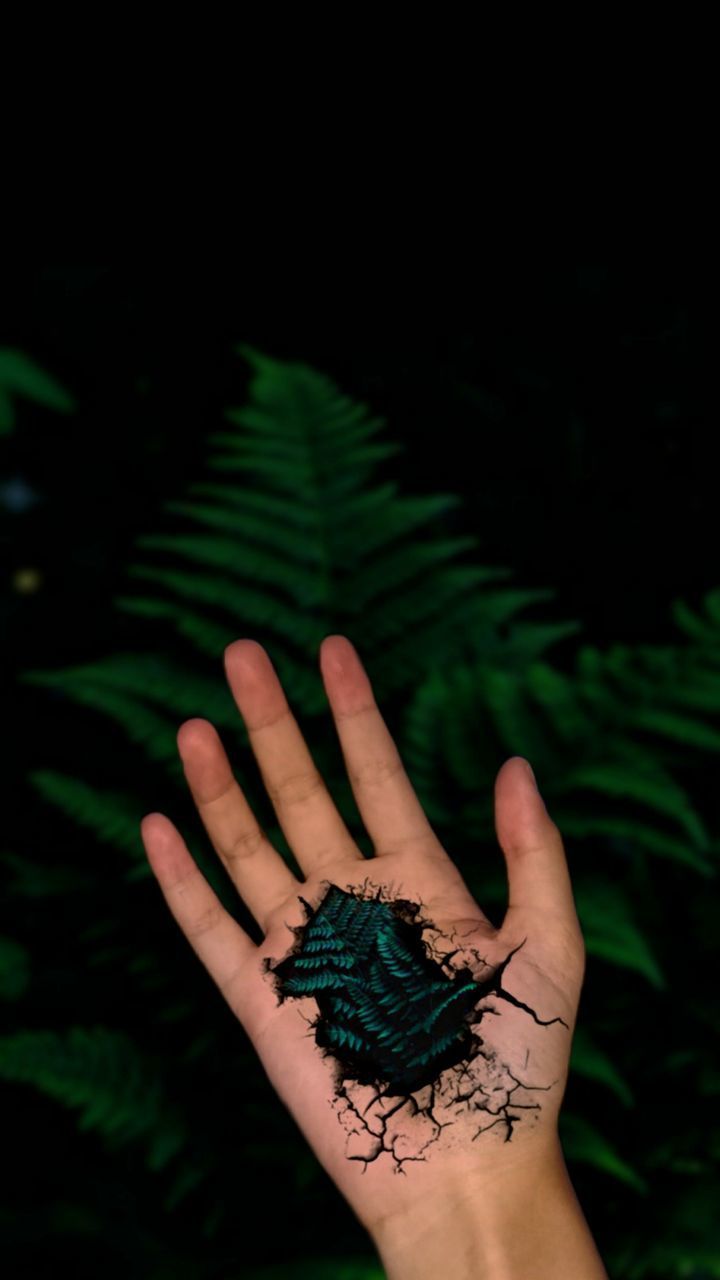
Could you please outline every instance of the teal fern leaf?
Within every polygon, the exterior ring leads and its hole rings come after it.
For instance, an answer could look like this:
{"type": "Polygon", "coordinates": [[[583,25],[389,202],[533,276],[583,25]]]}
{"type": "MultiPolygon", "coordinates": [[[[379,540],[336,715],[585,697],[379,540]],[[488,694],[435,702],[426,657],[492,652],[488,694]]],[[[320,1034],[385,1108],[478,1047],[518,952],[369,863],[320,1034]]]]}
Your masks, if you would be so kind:
{"type": "Polygon", "coordinates": [[[363,900],[332,885],[303,930],[302,949],[270,968],[278,980],[281,1000],[289,996],[312,996],[318,1001],[322,1016],[315,1029],[318,1046],[340,1051],[359,1080],[382,1080],[390,1092],[406,1092],[424,1085],[468,1054],[473,1039],[467,1017],[485,991],[468,973],[451,976],[420,950],[416,932],[377,896],[363,900]]]}

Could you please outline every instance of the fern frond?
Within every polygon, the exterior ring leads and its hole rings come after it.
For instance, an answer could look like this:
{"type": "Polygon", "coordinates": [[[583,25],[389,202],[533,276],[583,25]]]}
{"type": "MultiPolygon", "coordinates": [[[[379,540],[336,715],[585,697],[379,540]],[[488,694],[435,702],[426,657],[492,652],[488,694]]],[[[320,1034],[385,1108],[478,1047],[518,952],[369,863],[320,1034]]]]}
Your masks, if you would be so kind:
{"type": "Polygon", "coordinates": [[[541,776],[541,789],[556,822],[567,836],[609,833],[625,837],[652,852],[691,866],[704,875],[714,874],[714,848],[708,832],[689,795],[649,745],[639,752],[636,732],[643,722],[675,745],[687,728],[685,741],[705,750],[720,744],[720,733],[663,706],[682,704],[682,668],[693,698],[703,683],[696,658],[645,648],[639,655],[616,645],[607,668],[603,655],[586,645],[579,654],[575,676],[560,675],[545,663],[531,662],[521,669],[484,660],[427,676],[407,710],[401,749],[426,802],[437,809],[444,800],[444,770],[448,771],[459,788],[469,794],[458,815],[465,836],[484,837],[487,829],[487,806],[477,795],[492,782],[490,746],[501,743],[503,755],[520,754],[546,764],[547,784],[541,776]],[[589,791],[603,796],[602,815],[586,798],[589,791]],[[672,819],[681,832],[668,831],[668,817],[672,819]],[[629,806],[638,808],[638,816],[628,813],[629,806]],[[481,738],[475,726],[487,726],[481,738]]]}
{"type": "Polygon", "coordinates": [[[215,575],[172,571],[141,566],[130,566],[128,571],[132,576],[161,583],[170,592],[180,598],[224,611],[235,620],[236,625],[229,634],[236,635],[238,623],[243,626],[248,616],[253,616],[258,627],[271,627],[288,641],[309,648],[323,639],[317,618],[298,610],[296,606],[258,590],[215,575]]]}
{"type": "MultiPolygon", "coordinates": [[[[278,636],[287,646],[277,660],[286,664],[300,711],[310,713],[324,706],[300,672],[308,657],[314,661],[322,636],[345,625],[372,666],[378,696],[414,681],[431,653],[438,658],[454,650],[476,614],[483,627],[482,586],[508,576],[512,570],[457,565],[457,556],[478,544],[474,537],[444,538],[436,533],[437,520],[462,502],[455,494],[403,498],[394,484],[368,485],[371,464],[401,448],[368,443],[384,428],[384,422],[339,392],[330,379],[302,364],[276,361],[243,344],[238,348],[255,366],[248,405],[224,414],[237,430],[213,434],[209,443],[222,444],[228,453],[208,458],[208,470],[244,469],[247,483],[194,483],[190,492],[214,498],[213,506],[173,501],[164,508],[210,532],[148,535],[135,541],[138,547],[163,551],[229,575],[229,579],[160,566],[132,565],[129,573],[162,587],[166,597],[146,606],[147,616],[164,617],[206,654],[217,657],[236,632],[239,617],[244,631],[278,636]],[[195,609],[198,603],[228,617],[227,632],[195,609]],[[408,655],[406,635],[421,634],[418,654],[408,655]],[[424,541],[412,538],[424,525],[428,533],[424,541]]],[[[503,604],[498,592],[487,606],[503,617],[546,592],[524,592],[503,604]]],[[[127,611],[141,611],[140,599],[124,597],[115,603],[127,611]]]]}
{"type": "Polygon", "coordinates": [[[78,1113],[77,1122],[80,1130],[97,1130],[111,1146],[141,1141],[146,1147],[148,1167],[156,1170],[162,1168],[183,1145],[186,1137],[181,1119],[165,1099],[163,1083],[154,1062],[140,1053],[127,1035],[103,1026],[74,1027],[62,1033],[51,1031],[22,1031],[0,1037],[0,1077],[8,1082],[29,1084],[78,1113]]]}
{"type": "Polygon", "coordinates": [[[77,401],[58,380],[41,367],[34,359],[18,348],[0,346],[0,435],[7,434],[14,428],[16,417],[13,396],[21,396],[60,413],[69,414],[77,410],[77,401]]]}
{"type": "MultiPolygon", "coordinates": [[[[692,746],[709,751],[720,752],[720,731],[696,719],[670,711],[658,710],[644,707],[629,713],[626,722],[628,726],[645,730],[661,738],[672,739],[681,744],[692,746]]],[[[711,709],[706,703],[705,710],[711,709]]]]}
{"type": "MultiPolygon", "coordinates": [[[[114,790],[101,789],[78,778],[53,770],[34,770],[28,776],[40,794],[81,825],[90,830],[101,840],[139,859],[143,852],[139,831],[138,801],[114,790]]],[[[151,874],[147,860],[143,855],[147,870],[143,874],[151,874]]]]}
{"type": "MultiPolygon", "coordinates": [[[[169,551],[184,561],[206,568],[227,570],[228,574],[280,588],[299,607],[323,602],[317,568],[325,566],[325,558],[317,545],[286,547],[284,555],[259,550],[251,543],[246,543],[240,548],[232,539],[198,535],[149,535],[135,539],[135,545],[169,551]]],[[[130,570],[138,577],[141,567],[131,565],[130,570]]]]}
{"type": "Polygon", "coordinates": [[[648,1190],[647,1182],[617,1151],[598,1129],[583,1117],[562,1110],[559,1119],[559,1128],[563,1149],[569,1159],[594,1166],[626,1183],[642,1194],[646,1194],[648,1190]]]}
{"type": "MultiPolygon", "coordinates": [[[[611,838],[609,844],[617,846],[619,841],[629,853],[634,847],[644,849],[659,857],[684,864],[706,877],[713,877],[717,874],[716,865],[694,847],[689,840],[676,837],[639,819],[628,816],[610,816],[592,811],[582,816],[565,808],[562,817],[562,826],[565,837],[590,838],[606,835],[611,838]]],[[[712,843],[707,846],[707,853],[719,851],[712,843]]]]}
{"type": "Polygon", "coordinates": [[[702,618],[690,608],[684,600],[677,599],[672,602],[671,611],[678,628],[691,638],[700,649],[708,649],[715,657],[716,663],[720,644],[720,587],[716,587],[707,592],[703,599],[703,604],[707,614],[707,619],[702,618]]]}
{"type": "Polygon", "coordinates": [[[94,893],[96,886],[96,879],[89,871],[65,865],[59,866],[53,861],[40,864],[36,857],[32,862],[11,851],[7,850],[0,852],[0,861],[11,870],[13,879],[6,879],[6,886],[9,896],[33,900],[65,896],[76,899],[82,895],[94,893]]]}
{"type": "Polygon", "coordinates": [[[603,880],[595,874],[591,881],[581,876],[575,876],[574,896],[588,954],[595,955],[623,968],[640,972],[659,990],[666,986],[665,979],[647,941],[633,919],[625,894],[617,884],[603,880]]]}
{"type": "Polygon", "coordinates": [[[13,1001],[17,1000],[26,992],[30,978],[30,953],[24,945],[7,936],[0,935],[0,1000],[13,1001]]]}
{"type": "Polygon", "coordinates": [[[709,835],[702,820],[693,807],[687,792],[653,761],[646,766],[627,758],[619,762],[610,761],[584,764],[568,771],[558,786],[561,793],[584,788],[596,791],[605,797],[627,798],[637,801],[661,814],[675,818],[678,824],[685,829],[690,840],[702,851],[708,847],[709,835]]]}
{"type": "Polygon", "coordinates": [[[95,672],[68,672],[65,680],[60,679],[59,673],[27,672],[22,677],[26,682],[58,687],[78,703],[105,713],[123,728],[129,740],[143,747],[149,759],[164,766],[179,779],[182,771],[177,749],[177,729],[174,723],[141,700],[127,696],[122,690],[115,690],[100,679],[93,680],[93,673],[102,678],[102,664],[98,663],[95,672]]]}
{"type": "Polygon", "coordinates": [[[608,1054],[603,1051],[581,1022],[574,1029],[570,1063],[570,1071],[605,1085],[628,1107],[634,1105],[634,1098],[629,1086],[608,1054]]]}

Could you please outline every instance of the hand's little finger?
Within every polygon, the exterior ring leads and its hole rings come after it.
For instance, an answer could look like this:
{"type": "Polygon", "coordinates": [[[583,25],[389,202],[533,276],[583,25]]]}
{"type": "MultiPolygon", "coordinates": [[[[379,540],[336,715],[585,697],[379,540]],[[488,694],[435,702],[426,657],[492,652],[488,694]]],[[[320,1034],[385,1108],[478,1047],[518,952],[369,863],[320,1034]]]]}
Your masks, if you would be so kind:
{"type": "Polygon", "coordinates": [[[257,947],[248,934],[227,912],[198,868],[179,832],[165,816],[158,812],[144,816],[141,825],[141,834],[148,859],[172,914],[198,956],[239,1018],[245,1023],[248,1001],[257,971],[257,947]]]}

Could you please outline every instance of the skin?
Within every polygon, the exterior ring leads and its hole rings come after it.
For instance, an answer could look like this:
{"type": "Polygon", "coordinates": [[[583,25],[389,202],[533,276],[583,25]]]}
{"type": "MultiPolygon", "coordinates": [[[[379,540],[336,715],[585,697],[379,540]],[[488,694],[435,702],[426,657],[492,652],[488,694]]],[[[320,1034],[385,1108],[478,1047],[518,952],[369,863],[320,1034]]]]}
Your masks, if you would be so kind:
{"type": "MultiPolygon", "coordinates": [[[[324,1167],[374,1240],[390,1279],[436,1275],[453,1262],[455,1276],[516,1276],[559,1275],[558,1242],[562,1240],[562,1264],[576,1279],[606,1277],[567,1175],[556,1130],[586,960],[561,833],[552,821],[521,757],[510,757],[499,770],[494,787],[495,829],[508,869],[508,907],[500,930],[492,926],[427,820],[374,698],[369,678],[350,639],[332,634],[319,647],[320,670],[358,810],[375,850],[371,860],[362,855],[318,773],[267,653],[254,639],[236,640],[224,652],[225,672],[277,817],[305,879],[298,879],[266,838],[234,776],[218,734],[210,721],[194,718],[180,725],[177,741],[188,785],[213,846],[264,936],[259,946],[222,907],[169,818],[154,811],[140,825],[145,851],[169,909],[245,1030],[270,1080],[324,1167]],[[317,1004],[309,998],[279,1002],[264,961],[279,962],[297,943],[289,926],[306,923],[300,896],[316,907],[331,883],[347,890],[369,884],[421,904],[441,953],[465,947],[458,964],[473,952],[495,966],[526,938],[502,976],[503,987],[545,1020],[561,1017],[567,1025],[539,1026],[523,1011],[490,996],[479,1030],[496,1067],[543,1091],[513,1093],[513,1101],[541,1106],[518,1111],[510,1142],[502,1122],[477,1135],[496,1116],[447,1103],[438,1140],[424,1149],[433,1127],[408,1105],[395,1116],[399,1152],[410,1157],[400,1170],[389,1151],[368,1164],[356,1155],[368,1149],[368,1131],[353,1134],[354,1113],[338,1115],[335,1063],[318,1048],[308,1023],[317,1017],[317,1004]]],[[[488,1061],[480,1057],[472,1066],[476,1085],[487,1084],[488,1061]]],[[[367,1102],[378,1092],[367,1085],[355,1099],[367,1102]]]]}

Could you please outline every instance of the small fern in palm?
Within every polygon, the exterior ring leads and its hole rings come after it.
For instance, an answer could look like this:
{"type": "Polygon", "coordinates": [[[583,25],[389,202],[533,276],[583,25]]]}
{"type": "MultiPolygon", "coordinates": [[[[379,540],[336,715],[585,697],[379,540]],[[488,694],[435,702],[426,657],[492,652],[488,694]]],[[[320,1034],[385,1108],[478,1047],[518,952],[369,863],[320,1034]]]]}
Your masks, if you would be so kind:
{"type": "Polygon", "coordinates": [[[320,1012],[316,1035],[319,1047],[332,1049],[359,1083],[380,1082],[387,1093],[407,1094],[434,1080],[441,1071],[469,1056],[473,1036],[464,1015],[473,1010],[484,991],[472,977],[451,977],[425,953],[417,936],[417,928],[397,915],[397,906],[375,898],[361,899],[332,885],[303,930],[301,950],[270,968],[280,982],[280,998],[314,996],[320,1012]]]}

